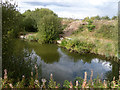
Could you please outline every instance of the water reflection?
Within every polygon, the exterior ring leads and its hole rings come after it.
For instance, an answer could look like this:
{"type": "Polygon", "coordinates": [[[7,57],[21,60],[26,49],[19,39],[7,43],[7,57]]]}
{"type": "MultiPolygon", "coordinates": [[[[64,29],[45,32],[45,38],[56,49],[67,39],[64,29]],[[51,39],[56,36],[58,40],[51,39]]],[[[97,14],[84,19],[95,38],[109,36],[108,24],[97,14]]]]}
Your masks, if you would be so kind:
{"type": "Polygon", "coordinates": [[[29,48],[30,46],[29,51],[33,52],[33,49],[37,55],[40,56],[41,60],[44,60],[44,62],[49,63],[58,62],[60,57],[58,52],[57,49],[58,47],[56,45],[52,44],[47,44],[41,45],[37,43],[33,42],[35,43],[31,42],[29,42],[29,48]]]}
{"type": "Polygon", "coordinates": [[[114,75],[117,79],[118,77],[118,69],[119,65],[117,63],[110,61],[108,61],[101,57],[96,55],[90,54],[81,55],[76,53],[71,53],[68,51],[53,44],[47,44],[41,45],[36,42],[26,42],[18,40],[15,42],[14,40],[14,47],[11,48],[13,49],[9,49],[11,53],[12,54],[7,54],[7,56],[4,56],[3,67],[6,68],[12,72],[13,70],[14,72],[12,79],[13,77],[17,78],[18,76],[20,77],[26,73],[26,77],[28,74],[30,77],[30,73],[32,69],[33,71],[35,70],[31,67],[36,63],[38,64],[39,78],[43,78],[49,79],[50,73],[53,73],[54,76],[53,76],[56,81],[60,83],[63,83],[64,79],[65,80],[73,81],[76,77],[80,77],[84,78],[84,72],[86,71],[88,74],[88,80],[90,77],[91,70],[93,70],[93,78],[97,78],[98,73],[102,80],[103,79],[107,79],[112,80],[112,79],[114,75]],[[28,62],[26,64],[24,60],[29,60],[29,58],[32,59],[28,62]]]}
{"type": "MultiPolygon", "coordinates": [[[[82,55],[74,53],[70,53],[64,49],[60,48],[55,48],[54,51],[55,49],[57,50],[53,52],[57,52],[57,53],[59,57],[60,58],[54,59],[56,57],[52,57],[53,56],[52,54],[48,56],[47,60],[48,60],[47,62],[45,59],[47,58],[40,58],[43,56],[40,56],[41,54],[38,55],[35,50],[34,48],[32,52],[33,53],[34,53],[32,57],[37,57],[37,63],[42,65],[41,70],[42,68],[42,72],[41,77],[45,77],[45,78],[49,79],[50,72],[51,73],[55,74],[54,75],[54,79],[58,82],[63,83],[64,80],[73,80],[77,77],[81,77],[84,78],[84,72],[87,71],[88,75],[88,80],[90,77],[91,70],[95,71],[94,72],[93,78],[96,78],[99,74],[100,76],[100,78],[103,79],[107,78],[105,74],[106,74],[106,73],[111,71],[112,73],[112,67],[111,62],[110,62],[97,58],[97,56],[88,54],[85,56],[86,55],[82,55]],[[49,61],[49,57],[51,57],[53,58],[53,62],[51,64],[51,60],[49,64],[49,61]],[[55,60],[57,61],[54,61],[55,60]]],[[[50,46],[50,48],[54,48],[52,47],[50,46]]],[[[52,51],[53,50],[49,51],[52,52],[52,51]]],[[[39,49],[41,50],[40,47],[39,49]]],[[[47,52],[46,55],[48,54],[47,52]]],[[[45,51],[45,48],[44,49],[45,51]]]]}

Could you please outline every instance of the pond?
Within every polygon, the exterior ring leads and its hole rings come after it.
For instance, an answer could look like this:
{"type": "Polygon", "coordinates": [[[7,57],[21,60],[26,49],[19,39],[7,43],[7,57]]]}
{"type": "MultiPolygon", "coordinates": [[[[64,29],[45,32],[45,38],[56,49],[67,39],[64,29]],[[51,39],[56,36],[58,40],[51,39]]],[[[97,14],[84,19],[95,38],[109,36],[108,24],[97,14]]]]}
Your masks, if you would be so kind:
{"type": "MultiPolygon", "coordinates": [[[[33,62],[36,61],[38,68],[39,78],[44,78],[49,79],[52,72],[54,80],[58,82],[59,83],[63,83],[65,80],[74,81],[76,77],[79,77],[84,78],[84,72],[87,72],[88,74],[88,79],[89,79],[91,74],[91,70],[93,70],[93,78],[97,78],[98,74],[102,80],[105,79],[111,80],[113,77],[114,76],[118,77],[118,64],[115,62],[106,60],[106,59],[100,56],[91,54],[86,54],[82,55],[77,53],[70,52],[67,50],[63,48],[59,47],[55,44],[46,44],[40,45],[39,43],[35,42],[29,42],[18,40],[17,39],[14,48],[13,46],[14,55],[19,56],[20,53],[21,55],[21,51],[27,53],[33,62]]],[[[24,58],[27,59],[25,55],[24,54],[24,58]]]]}

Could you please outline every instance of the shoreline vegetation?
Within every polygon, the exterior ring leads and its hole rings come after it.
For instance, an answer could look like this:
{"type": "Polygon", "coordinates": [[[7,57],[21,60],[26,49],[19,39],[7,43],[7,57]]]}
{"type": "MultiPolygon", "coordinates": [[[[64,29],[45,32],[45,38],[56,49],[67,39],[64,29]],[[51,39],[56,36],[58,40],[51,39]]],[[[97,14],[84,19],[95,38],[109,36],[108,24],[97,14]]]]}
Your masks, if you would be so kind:
{"type": "MultiPolygon", "coordinates": [[[[118,34],[117,27],[118,27],[117,23],[118,19],[116,15],[111,19],[107,16],[100,17],[100,16],[91,17],[91,18],[87,17],[83,20],[77,20],[71,19],[61,18],[56,14],[52,11],[46,8],[36,9],[34,11],[28,10],[22,14],[17,10],[17,5],[11,3],[7,1],[6,2],[2,2],[2,51],[2,76],[3,74],[2,79],[3,78],[0,83],[2,83],[2,87],[1,88],[50,88],[59,88],[60,84],[55,84],[57,83],[53,80],[52,73],[48,83],[46,87],[45,85],[46,80],[42,78],[42,84],[38,79],[38,74],[36,66],[35,68],[36,74],[34,78],[33,77],[33,73],[31,73],[31,79],[29,74],[33,69],[34,64],[32,64],[32,61],[28,59],[27,61],[25,57],[23,56],[29,57],[23,52],[25,52],[21,50],[19,51],[23,54],[19,54],[15,56],[13,48],[14,44],[14,39],[19,38],[28,38],[25,40],[30,41],[37,41],[41,44],[48,43],[54,43],[54,41],[60,40],[61,43],[60,46],[65,47],[72,52],[72,51],[76,51],[80,53],[93,53],[107,56],[107,57],[111,56],[118,57],[117,49],[118,47],[117,43],[118,38],[117,32],[118,34]],[[24,37],[25,33],[26,33],[27,37],[24,37]],[[22,74],[24,76],[21,78],[22,74]],[[8,74],[7,72],[8,69],[8,74]]],[[[93,80],[89,82],[89,80],[87,83],[87,72],[85,72],[85,78],[80,80],[76,81],[76,84],[73,83],[66,80],[63,87],[66,88],[120,88],[120,80],[115,80],[115,77],[112,82],[106,81],[102,82],[102,81],[97,79],[93,81],[93,80]]],[[[91,78],[92,76],[94,74],[91,74],[91,78]]]]}
{"type": "Polygon", "coordinates": [[[33,75],[33,72],[31,72],[31,77],[30,79],[26,81],[25,78],[27,78],[23,75],[21,80],[20,80],[16,83],[14,84],[12,81],[12,79],[9,79],[9,76],[7,76],[7,71],[5,68],[4,73],[4,79],[2,79],[2,87],[1,87],[2,89],[7,88],[32,88],[36,89],[34,88],[47,89],[59,88],[68,89],[73,89],[88,88],[104,88],[108,89],[115,88],[120,88],[120,78],[119,80],[115,80],[115,76],[112,81],[108,81],[104,80],[103,81],[98,77],[95,79],[93,79],[93,71],[91,70],[90,80],[87,79],[87,72],[84,73],[84,79],[80,78],[81,77],[76,77],[76,80],[75,78],[74,82],[66,80],[64,81],[63,85],[60,85],[60,83],[58,83],[54,80],[52,72],[50,75],[50,79],[48,80],[47,80],[43,78],[40,80],[37,78],[39,77],[38,74],[37,66],[35,66],[36,73],[35,74],[37,75],[33,75]]]}

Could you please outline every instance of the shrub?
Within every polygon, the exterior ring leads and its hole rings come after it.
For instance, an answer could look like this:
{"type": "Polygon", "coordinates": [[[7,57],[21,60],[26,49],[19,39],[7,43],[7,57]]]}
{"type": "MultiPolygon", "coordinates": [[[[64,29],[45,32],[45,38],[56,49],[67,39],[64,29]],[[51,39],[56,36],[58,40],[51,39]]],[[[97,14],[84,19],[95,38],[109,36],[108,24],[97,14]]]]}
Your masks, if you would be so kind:
{"type": "Polygon", "coordinates": [[[117,16],[113,16],[112,19],[113,20],[117,20],[119,18],[117,16]]]}
{"type": "Polygon", "coordinates": [[[87,20],[88,24],[87,27],[89,31],[92,31],[95,27],[95,25],[91,24],[94,22],[92,21],[94,20],[91,19],[87,20]]]}
{"type": "Polygon", "coordinates": [[[60,19],[56,16],[52,15],[47,15],[43,17],[42,20],[39,21],[38,25],[38,29],[39,31],[37,37],[38,37],[40,42],[43,43],[52,43],[53,41],[54,40],[59,37],[59,34],[61,30],[61,23],[60,19]]]}
{"type": "Polygon", "coordinates": [[[73,50],[74,50],[80,53],[85,53],[90,52],[95,45],[91,43],[83,42],[82,42],[78,40],[63,40],[60,45],[66,47],[67,49],[72,51],[73,50]]]}
{"type": "Polygon", "coordinates": [[[35,21],[35,20],[30,17],[25,17],[23,22],[23,26],[25,29],[25,31],[30,32],[37,32],[37,25],[35,21]]]}
{"type": "Polygon", "coordinates": [[[107,16],[104,16],[100,19],[106,20],[110,20],[111,19],[107,16]]]}
{"type": "Polygon", "coordinates": [[[95,25],[88,25],[87,27],[89,31],[92,31],[95,27],[95,25]]]}

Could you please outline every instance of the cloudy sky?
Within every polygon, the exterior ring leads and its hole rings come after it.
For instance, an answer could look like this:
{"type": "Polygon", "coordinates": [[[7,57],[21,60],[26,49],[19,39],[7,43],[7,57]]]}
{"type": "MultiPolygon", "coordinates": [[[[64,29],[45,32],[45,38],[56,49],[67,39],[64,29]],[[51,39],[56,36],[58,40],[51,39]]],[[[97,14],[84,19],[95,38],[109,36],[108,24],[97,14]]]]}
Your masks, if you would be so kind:
{"type": "Polygon", "coordinates": [[[92,16],[100,15],[101,16],[105,16],[107,15],[111,17],[115,15],[117,15],[118,5],[118,1],[120,0],[13,0],[16,1],[18,3],[19,9],[21,13],[22,13],[29,9],[32,10],[34,10],[36,8],[48,8],[52,10],[60,17],[77,18],[81,19],[87,16],[91,17],[92,16]]]}

